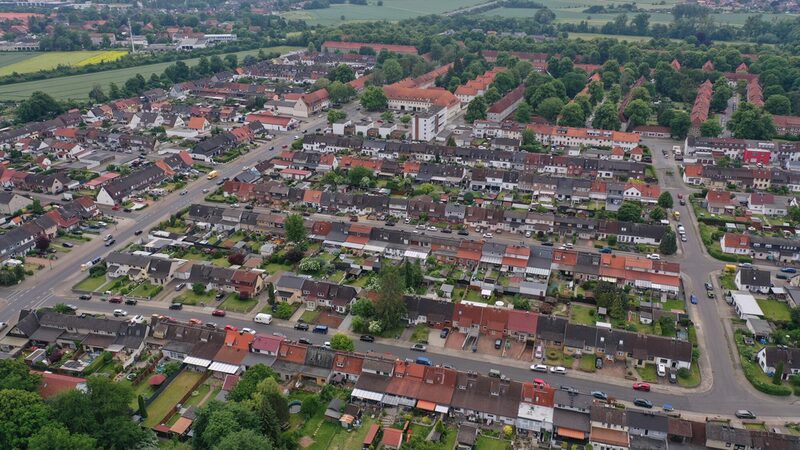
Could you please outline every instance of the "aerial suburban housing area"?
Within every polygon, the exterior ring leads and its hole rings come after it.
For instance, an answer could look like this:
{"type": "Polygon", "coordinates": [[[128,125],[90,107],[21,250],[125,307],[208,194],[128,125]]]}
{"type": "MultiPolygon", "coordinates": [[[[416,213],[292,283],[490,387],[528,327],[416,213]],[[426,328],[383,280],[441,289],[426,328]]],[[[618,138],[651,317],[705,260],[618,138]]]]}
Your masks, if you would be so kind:
{"type": "Polygon", "coordinates": [[[649,450],[689,449],[800,450],[800,55],[800,6],[797,2],[647,0],[631,3],[512,0],[277,0],[186,2],[157,0],[139,3],[5,2],[0,12],[0,449],[109,449],[510,450],[514,449],[649,450]]]}

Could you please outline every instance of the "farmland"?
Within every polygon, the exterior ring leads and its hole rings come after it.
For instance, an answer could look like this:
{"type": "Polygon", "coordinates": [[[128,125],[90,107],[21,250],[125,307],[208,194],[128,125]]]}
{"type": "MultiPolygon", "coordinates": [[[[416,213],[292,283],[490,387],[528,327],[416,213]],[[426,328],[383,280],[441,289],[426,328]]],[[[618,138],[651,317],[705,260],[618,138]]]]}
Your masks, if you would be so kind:
{"type": "MultiPolygon", "coordinates": [[[[26,99],[33,92],[38,90],[48,93],[58,100],[76,99],[81,100],[86,99],[90,90],[95,85],[100,85],[106,92],[111,82],[122,84],[127,80],[138,73],[147,78],[154,73],[161,74],[166,67],[174,63],[168,62],[107,71],[48,79],[0,86],[0,98],[13,101],[26,99]]],[[[280,46],[276,47],[263,48],[267,52],[277,52],[282,53],[296,49],[296,47],[280,46]]],[[[235,53],[240,60],[248,55],[257,55],[259,50],[255,49],[235,53]]],[[[196,64],[199,58],[184,60],[190,66],[196,64]]]]}
{"type": "Polygon", "coordinates": [[[10,75],[15,72],[20,74],[54,69],[60,65],[71,66],[85,66],[119,59],[126,55],[127,51],[116,50],[112,51],[94,51],[52,52],[32,52],[6,53],[0,54],[0,76],[10,75]]]}
{"type": "Polygon", "coordinates": [[[394,21],[402,20],[430,14],[439,14],[486,2],[486,0],[438,0],[434,1],[424,0],[383,0],[383,6],[377,6],[377,1],[370,0],[366,6],[347,4],[339,4],[333,5],[329,8],[313,10],[293,11],[283,14],[287,19],[304,20],[310,24],[333,25],[342,23],[341,17],[344,16],[346,22],[383,20],[394,21]]]}

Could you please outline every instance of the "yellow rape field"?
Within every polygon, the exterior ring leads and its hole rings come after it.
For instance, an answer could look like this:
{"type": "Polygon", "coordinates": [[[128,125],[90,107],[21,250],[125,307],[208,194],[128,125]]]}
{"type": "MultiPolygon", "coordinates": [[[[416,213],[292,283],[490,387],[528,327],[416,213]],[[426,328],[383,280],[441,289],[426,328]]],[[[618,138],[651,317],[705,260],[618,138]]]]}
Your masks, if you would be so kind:
{"type": "Polygon", "coordinates": [[[60,65],[71,66],[85,66],[119,59],[126,55],[127,51],[122,50],[98,51],[44,52],[18,52],[0,54],[0,76],[10,75],[15,72],[21,74],[54,69],[60,65]]]}

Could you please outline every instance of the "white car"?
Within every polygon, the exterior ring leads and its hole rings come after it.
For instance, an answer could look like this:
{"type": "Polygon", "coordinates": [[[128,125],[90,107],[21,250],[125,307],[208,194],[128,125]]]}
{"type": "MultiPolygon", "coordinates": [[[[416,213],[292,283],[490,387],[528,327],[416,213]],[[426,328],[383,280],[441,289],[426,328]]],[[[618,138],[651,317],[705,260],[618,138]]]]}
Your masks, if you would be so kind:
{"type": "Polygon", "coordinates": [[[534,364],[530,366],[530,370],[540,372],[547,372],[548,370],[548,366],[543,364],[534,364]]]}
{"type": "Polygon", "coordinates": [[[130,320],[131,323],[135,324],[139,324],[144,323],[145,319],[143,315],[134,315],[130,320]]]}
{"type": "Polygon", "coordinates": [[[329,341],[325,341],[323,345],[327,348],[331,348],[331,343],[329,341]]]}
{"type": "Polygon", "coordinates": [[[240,334],[248,333],[252,335],[256,335],[256,331],[252,329],[244,327],[246,328],[240,328],[240,334]]]}
{"type": "Polygon", "coordinates": [[[493,234],[491,233],[484,233],[483,235],[483,239],[484,238],[490,239],[493,238],[493,234]]]}
{"type": "Polygon", "coordinates": [[[657,373],[659,377],[663,377],[666,376],[666,366],[663,364],[658,364],[657,369],[657,373]]]}
{"type": "Polygon", "coordinates": [[[647,259],[655,260],[659,260],[661,259],[659,254],[655,254],[656,253],[652,254],[648,254],[647,257],[646,255],[647,259]]]}
{"type": "Polygon", "coordinates": [[[565,368],[561,366],[555,366],[550,368],[550,372],[556,374],[566,374],[566,368],[565,368]]]}
{"type": "Polygon", "coordinates": [[[434,226],[428,226],[427,229],[429,231],[437,231],[437,228],[434,226]]]}
{"type": "Polygon", "coordinates": [[[113,311],[113,315],[116,317],[124,317],[128,315],[127,311],[120,309],[116,309],[113,311]]]}

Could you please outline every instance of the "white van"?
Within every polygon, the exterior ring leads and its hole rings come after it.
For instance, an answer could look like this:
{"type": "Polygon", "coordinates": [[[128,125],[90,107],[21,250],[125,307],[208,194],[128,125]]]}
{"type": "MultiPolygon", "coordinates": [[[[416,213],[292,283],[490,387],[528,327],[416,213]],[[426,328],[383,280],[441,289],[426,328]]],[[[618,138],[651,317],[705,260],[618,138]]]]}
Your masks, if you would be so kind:
{"type": "Polygon", "coordinates": [[[264,324],[270,324],[272,320],[272,316],[270,314],[260,313],[254,317],[254,322],[264,324]]]}

